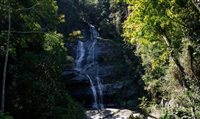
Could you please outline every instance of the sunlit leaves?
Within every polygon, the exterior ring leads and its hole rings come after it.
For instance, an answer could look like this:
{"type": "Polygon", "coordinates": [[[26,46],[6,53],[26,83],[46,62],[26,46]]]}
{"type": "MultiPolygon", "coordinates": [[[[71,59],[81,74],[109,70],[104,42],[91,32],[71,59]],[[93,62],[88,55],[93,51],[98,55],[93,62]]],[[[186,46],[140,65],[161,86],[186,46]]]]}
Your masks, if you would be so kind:
{"type": "Polygon", "coordinates": [[[47,33],[46,35],[45,33],[45,38],[44,49],[48,51],[57,49],[61,48],[60,49],[64,48],[64,44],[62,40],[62,35],[61,34],[51,33],[47,33]]]}
{"type": "MultiPolygon", "coordinates": [[[[194,25],[195,23],[198,27],[199,21],[199,14],[193,5],[191,0],[127,0],[130,6],[129,9],[130,12],[128,17],[123,26],[124,30],[123,36],[125,37],[126,41],[137,47],[136,48],[136,53],[142,58],[143,64],[145,68],[145,75],[143,76],[147,89],[155,100],[159,101],[159,98],[155,96],[158,92],[161,95],[166,95],[163,97],[172,98],[169,96],[179,95],[183,95],[176,93],[181,91],[181,89],[175,92],[173,91],[180,87],[180,81],[184,79],[184,78],[188,80],[188,85],[196,85],[195,83],[190,81],[195,79],[195,76],[190,75],[192,67],[194,67],[191,60],[198,59],[195,55],[188,54],[194,51],[196,45],[200,44],[196,42],[192,42],[195,44],[187,46],[183,41],[186,37],[188,43],[189,43],[198,37],[197,32],[199,32],[194,25]],[[186,76],[181,75],[180,70],[177,65],[177,61],[181,63],[179,65],[183,66],[183,69],[186,76]],[[188,46],[192,47],[193,50],[189,50],[188,46]],[[190,41],[188,38],[191,38],[190,41]],[[165,85],[162,84],[165,83],[165,85]]],[[[186,96],[181,100],[187,100],[188,96],[187,94],[182,94],[186,96]]],[[[182,104],[183,108],[186,105],[191,105],[191,104],[184,102],[186,104],[182,104]]],[[[197,70],[199,66],[196,63],[195,69],[197,70]]],[[[193,93],[196,94],[195,90],[193,93]]]]}
{"type": "MultiPolygon", "coordinates": [[[[182,35],[184,31],[181,24],[179,23],[183,22],[179,19],[178,20],[179,15],[173,11],[175,5],[175,1],[168,1],[159,0],[155,1],[147,0],[143,1],[139,0],[136,0],[132,1],[128,1],[132,3],[128,10],[132,10],[127,19],[124,23],[124,32],[123,36],[127,38],[130,43],[139,45],[141,49],[135,52],[142,51],[142,48],[147,46],[148,45],[150,46],[154,44],[155,44],[162,46],[157,48],[165,49],[168,47],[162,37],[163,33],[164,35],[166,31],[170,38],[173,38],[172,41],[174,45],[176,44],[179,38],[178,35],[182,35]]],[[[149,53],[153,53],[154,55],[154,52],[149,53]]],[[[153,48],[156,49],[156,47],[153,48]]]]}
{"type": "Polygon", "coordinates": [[[72,37],[77,37],[81,35],[81,31],[79,30],[75,31],[71,31],[73,32],[68,35],[72,37]]]}
{"type": "Polygon", "coordinates": [[[65,15],[63,14],[62,13],[59,17],[59,19],[60,23],[64,23],[65,21],[65,15]]]}

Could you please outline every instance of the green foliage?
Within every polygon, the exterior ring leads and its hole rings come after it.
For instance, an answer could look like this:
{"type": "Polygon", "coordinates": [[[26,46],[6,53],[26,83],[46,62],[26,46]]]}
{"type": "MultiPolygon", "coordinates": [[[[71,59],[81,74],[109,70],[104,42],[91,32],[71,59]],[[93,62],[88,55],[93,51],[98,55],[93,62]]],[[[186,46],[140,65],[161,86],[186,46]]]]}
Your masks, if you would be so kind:
{"type": "Polygon", "coordinates": [[[0,119],[12,119],[14,118],[9,115],[10,114],[5,113],[0,113],[0,119]]]}
{"type": "Polygon", "coordinates": [[[11,92],[9,98],[11,102],[10,109],[15,118],[20,118],[39,119],[37,118],[44,119],[50,118],[55,119],[61,119],[68,118],[75,119],[84,118],[84,113],[80,106],[73,101],[72,100],[67,93],[65,88],[60,79],[62,71],[63,64],[66,59],[66,49],[63,44],[62,40],[60,36],[54,33],[49,33],[45,35],[44,50],[41,54],[35,54],[31,52],[27,52],[22,56],[18,59],[16,76],[16,80],[13,82],[14,84],[9,92],[11,92]],[[79,113],[79,115],[75,114],[79,113]]]}
{"type": "Polygon", "coordinates": [[[94,0],[66,0],[64,1],[58,1],[59,9],[59,14],[65,16],[65,22],[59,24],[58,30],[67,36],[73,32],[74,31],[76,31],[80,29],[87,29],[88,27],[88,23],[93,24],[93,25],[98,27],[98,31],[99,31],[102,37],[112,39],[118,39],[120,38],[120,34],[122,30],[121,24],[125,17],[127,12],[126,5],[124,2],[117,2],[114,0],[100,0],[102,1],[94,0]]]}
{"type": "Polygon", "coordinates": [[[62,38],[63,38],[61,34],[51,33],[47,33],[46,35],[45,33],[44,49],[47,53],[53,55],[53,56],[59,58],[63,58],[59,60],[60,62],[58,63],[63,63],[60,61],[65,61],[66,59],[65,55],[67,51],[64,45],[64,43],[62,38]]]}
{"type": "MultiPolygon", "coordinates": [[[[177,108],[190,109],[187,107],[192,107],[196,111],[200,108],[193,102],[199,102],[199,96],[196,95],[199,91],[193,89],[199,89],[198,81],[199,77],[198,73],[199,71],[199,66],[197,62],[194,61],[199,60],[199,56],[194,56],[200,52],[197,50],[196,45],[199,45],[199,30],[194,26],[199,26],[200,22],[199,21],[199,13],[194,6],[190,0],[186,0],[182,1],[178,0],[147,0],[143,1],[139,0],[127,0],[129,7],[130,14],[129,15],[123,26],[124,30],[124,36],[127,42],[137,47],[135,52],[142,58],[143,65],[145,68],[145,74],[143,77],[147,90],[152,101],[157,104],[161,105],[163,99],[165,103],[174,102],[169,105],[173,112],[178,112],[177,108]],[[186,89],[181,83],[185,81],[186,89]],[[177,107],[174,105],[180,105],[177,107]],[[185,89],[187,90],[185,94],[185,89]],[[195,84],[195,88],[193,87],[195,84]],[[195,95],[195,97],[191,96],[195,95]]],[[[193,117],[200,112],[189,111],[187,113],[197,113],[193,115],[193,117]]],[[[167,115],[163,116],[167,118],[167,115]]]]}
{"type": "MultiPolygon", "coordinates": [[[[7,28],[8,24],[7,22],[8,12],[6,6],[10,5],[12,9],[11,18],[11,35],[9,51],[8,71],[7,75],[6,86],[6,110],[16,119],[45,119],[49,118],[54,119],[64,119],[68,118],[73,119],[84,119],[84,112],[82,108],[75,102],[71,98],[68,94],[64,84],[61,81],[61,74],[66,63],[68,58],[66,49],[64,45],[63,35],[56,33],[56,27],[58,23],[62,22],[60,18],[57,16],[57,12],[58,8],[57,3],[53,0],[34,0],[26,1],[8,0],[0,1],[1,5],[0,14],[1,18],[0,33],[0,65],[3,66],[4,53],[7,36],[7,28]]],[[[0,118],[10,119],[12,118],[5,115],[0,114],[0,118]]],[[[2,72],[2,67],[0,70],[2,72]]],[[[2,73],[0,75],[2,77],[2,73]]]]}
{"type": "Polygon", "coordinates": [[[123,86],[122,89],[117,92],[113,101],[119,106],[124,107],[131,109],[135,109],[138,108],[139,101],[137,98],[141,97],[144,93],[143,81],[141,80],[141,76],[143,72],[143,69],[140,63],[140,59],[133,54],[133,48],[127,48],[116,45],[113,49],[113,54],[111,55],[111,59],[109,59],[105,62],[112,62],[109,64],[112,64],[113,68],[112,73],[112,77],[114,77],[109,80],[109,83],[117,82],[116,83],[120,82],[123,86]]]}

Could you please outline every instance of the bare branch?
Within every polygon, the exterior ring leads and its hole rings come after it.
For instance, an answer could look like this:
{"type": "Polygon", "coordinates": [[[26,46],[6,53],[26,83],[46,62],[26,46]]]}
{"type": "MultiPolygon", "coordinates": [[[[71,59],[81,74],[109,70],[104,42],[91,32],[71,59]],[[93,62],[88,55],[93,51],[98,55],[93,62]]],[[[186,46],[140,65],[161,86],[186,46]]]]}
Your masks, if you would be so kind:
{"type": "MultiPolygon", "coordinates": [[[[48,32],[42,31],[10,31],[11,33],[22,34],[41,34],[46,33],[48,32]]],[[[0,31],[6,33],[9,31],[0,31]]]]}
{"type": "Polygon", "coordinates": [[[46,33],[48,32],[40,31],[11,31],[11,33],[26,34],[41,34],[46,33]]]}
{"type": "MultiPolygon", "coordinates": [[[[26,11],[33,9],[40,4],[38,3],[37,3],[32,6],[27,8],[25,7],[16,9],[11,11],[12,12],[26,11]]],[[[1,4],[0,2],[0,7],[9,8],[9,6],[7,5],[1,4]]],[[[14,9],[12,8],[10,7],[10,9],[14,9]]]]}
{"type": "Polygon", "coordinates": [[[27,8],[23,7],[25,8],[20,8],[12,11],[18,12],[21,11],[27,11],[33,9],[40,4],[38,3],[36,3],[36,4],[30,7],[27,8]]]}

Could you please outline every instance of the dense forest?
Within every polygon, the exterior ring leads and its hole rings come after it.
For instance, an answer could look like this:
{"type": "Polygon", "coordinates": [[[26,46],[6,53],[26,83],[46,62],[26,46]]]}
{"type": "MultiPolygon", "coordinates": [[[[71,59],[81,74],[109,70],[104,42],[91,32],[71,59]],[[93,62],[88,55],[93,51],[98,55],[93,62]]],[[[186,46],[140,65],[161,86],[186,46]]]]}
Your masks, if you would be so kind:
{"type": "MultiPolygon", "coordinates": [[[[130,116],[129,119],[150,117],[155,119],[159,118],[164,119],[200,119],[200,0],[0,0],[0,75],[1,79],[0,86],[0,107],[0,119],[94,119],[86,114],[87,110],[105,110],[109,108],[124,109],[128,109],[141,114],[137,117],[130,116]]],[[[105,119],[110,117],[103,115],[105,119]]]]}

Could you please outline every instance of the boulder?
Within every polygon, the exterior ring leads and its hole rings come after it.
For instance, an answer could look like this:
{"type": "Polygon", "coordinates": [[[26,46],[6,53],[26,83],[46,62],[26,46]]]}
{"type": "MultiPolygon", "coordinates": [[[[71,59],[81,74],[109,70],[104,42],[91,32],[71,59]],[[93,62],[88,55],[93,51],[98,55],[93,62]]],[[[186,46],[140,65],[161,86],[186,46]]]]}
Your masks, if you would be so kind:
{"type": "Polygon", "coordinates": [[[139,117],[143,116],[139,113],[135,113],[134,111],[126,109],[120,109],[108,108],[104,108],[106,109],[98,110],[90,110],[86,111],[87,118],[90,119],[127,119],[139,117]]]}

